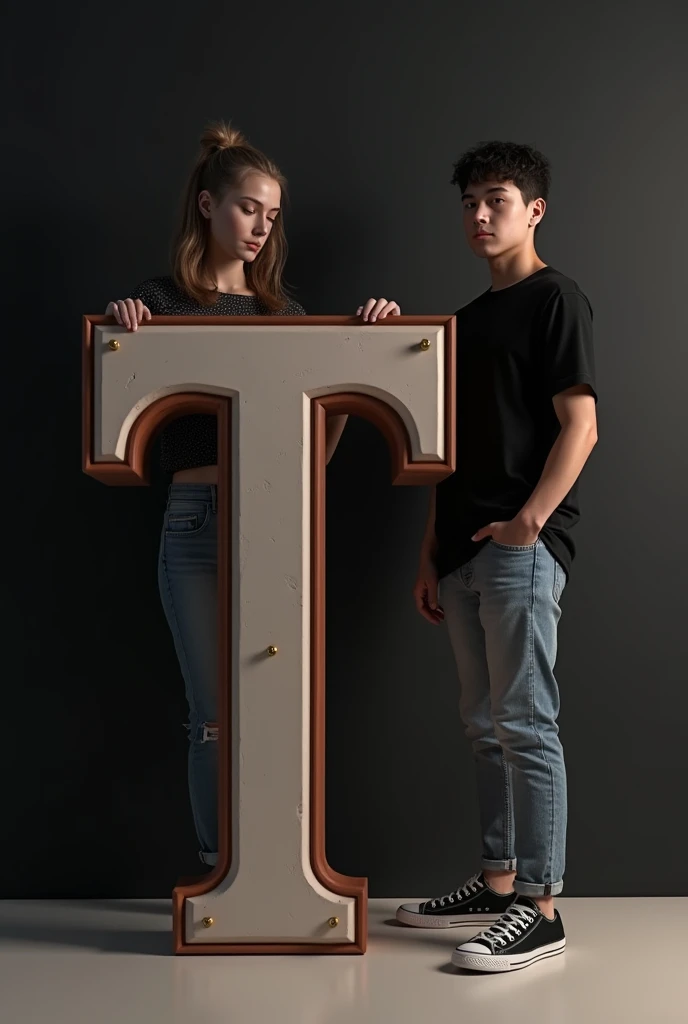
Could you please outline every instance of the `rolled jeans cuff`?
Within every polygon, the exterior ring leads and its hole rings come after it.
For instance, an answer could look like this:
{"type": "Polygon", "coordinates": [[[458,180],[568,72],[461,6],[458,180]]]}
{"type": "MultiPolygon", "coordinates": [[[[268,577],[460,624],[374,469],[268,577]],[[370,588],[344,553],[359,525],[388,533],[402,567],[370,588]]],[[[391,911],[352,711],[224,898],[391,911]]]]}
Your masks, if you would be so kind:
{"type": "Polygon", "coordinates": [[[482,862],[482,870],[503,871],[515,872],[517,869],[517,862],[515,858],[514,859],[502,860],[503,861],[483,859],[482,862]]]}
{"type": "Polygon", "coordinates": [[[555,896],[561,893],[563,889],[563,880],[555,883],[537,884],[520,881],[517,878],[514,882],[514,890],[517,894],[529,897],[546,897],[555,896]]]}

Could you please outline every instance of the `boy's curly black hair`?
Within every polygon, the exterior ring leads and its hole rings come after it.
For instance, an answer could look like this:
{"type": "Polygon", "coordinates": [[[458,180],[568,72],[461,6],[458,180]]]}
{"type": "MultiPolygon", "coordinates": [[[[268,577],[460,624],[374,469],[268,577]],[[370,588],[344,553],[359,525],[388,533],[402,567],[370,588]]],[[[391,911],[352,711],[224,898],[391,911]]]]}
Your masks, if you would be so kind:
{"type": "Polygon", "coordinates": [[[510,142],[490,141],[482,143],[464,153],[454,165],[454,174],[451,183],[460,187],[462,194],[466,189],[469,183],[474,184],[491,180],[512,182],[521,192],[526,205],[538,198],[548,199],[551,180],[550,163],[544,155],[530,146],[510,142]]]}

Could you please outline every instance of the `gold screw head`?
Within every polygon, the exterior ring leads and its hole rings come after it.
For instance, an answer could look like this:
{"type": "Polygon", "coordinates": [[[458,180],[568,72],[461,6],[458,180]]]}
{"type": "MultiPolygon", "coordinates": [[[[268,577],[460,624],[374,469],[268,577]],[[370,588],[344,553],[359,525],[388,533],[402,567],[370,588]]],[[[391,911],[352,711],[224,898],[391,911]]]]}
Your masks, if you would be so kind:
{"type": "Polygon", "coordinates": [[[278,652],[278,648],[274,645],[270,645],[267,649],[267,654],[271,657],[275,656],[278,652]]]}
{"type": "Polygon", "coordinates": [[[202,922],[204,927],[208,928],[212,927],[214,923],[214,919],[211,917],[204,917],[202,922]]]}
{"type": "Polygon", "coordinates": [[[109,342],[109,347],[112,351],[116,351],[120,349],[120,342],[116,339],[111,339],[109,342]]]}
{"type": "Polygon", "coordinates": [[[339,922],[339,918],[337,917],[333,917],[329,919],[328,924],[330,928],[335,928],[338,926],[339,922]]]}
{"type": "Polygon", "coordinates": [[[420,343],[420,347],[422,351],[426,351],[430,349],[431,345],[431,341],[425,337],[420,343]]]}

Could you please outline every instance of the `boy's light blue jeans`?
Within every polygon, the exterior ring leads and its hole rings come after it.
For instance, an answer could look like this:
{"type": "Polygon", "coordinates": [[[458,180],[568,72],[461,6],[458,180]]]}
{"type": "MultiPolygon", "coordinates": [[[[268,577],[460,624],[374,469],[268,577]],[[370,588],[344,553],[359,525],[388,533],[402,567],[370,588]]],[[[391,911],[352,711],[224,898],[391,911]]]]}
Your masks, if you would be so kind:
{"type": "Polygon", "coordinates": [[[483,869],[516,871],[515,892],[529,896],[555,896],[563,890],[567,815],[566,777],[563,752],[558,733],[559,693],[554,673],[557,650],[557,628],[561,613],[559,603],[566,581],[566,573],[540,539],[530,547],[509,547],[490,541],[466,564],[440,581],[440,597],[461,683],[460,713],[474,752],[483,838],[483,869]]]}

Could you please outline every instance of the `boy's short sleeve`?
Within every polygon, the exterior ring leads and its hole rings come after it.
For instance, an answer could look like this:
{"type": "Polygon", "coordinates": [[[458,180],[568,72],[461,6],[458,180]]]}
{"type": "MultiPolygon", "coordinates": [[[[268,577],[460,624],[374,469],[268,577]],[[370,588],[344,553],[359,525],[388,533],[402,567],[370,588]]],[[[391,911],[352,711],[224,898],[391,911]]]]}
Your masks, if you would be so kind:
{"type": "Polygon", "coordinates": [[[597,402],[597,396],[593,339],[593,312],[587,297],[581,292],[557,293],[545,308],[542,325],[542,335],[545,385],[552,397],[575,385],[588,384],[597,402]]]}

